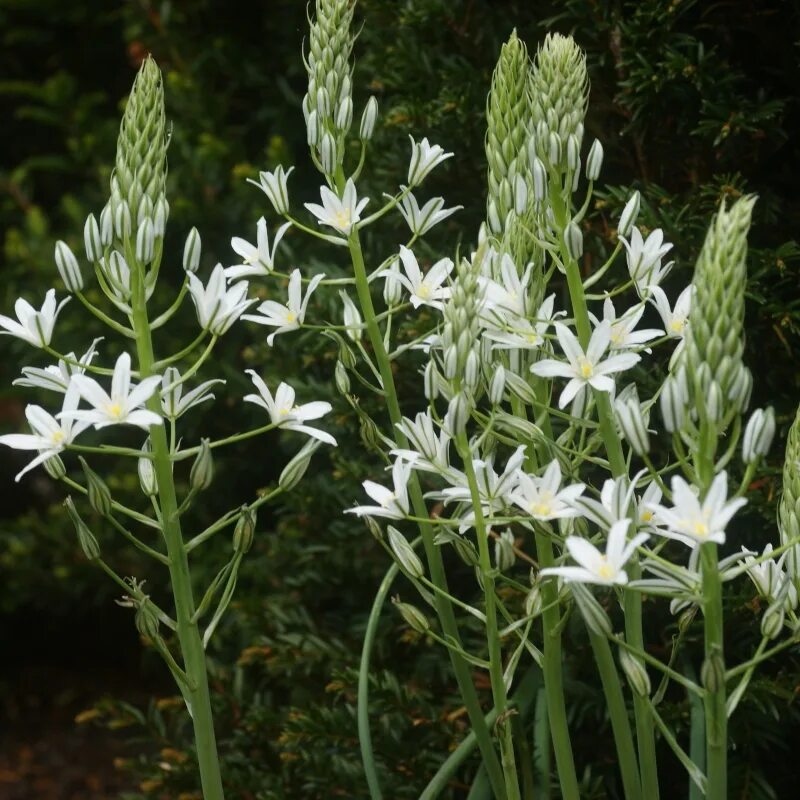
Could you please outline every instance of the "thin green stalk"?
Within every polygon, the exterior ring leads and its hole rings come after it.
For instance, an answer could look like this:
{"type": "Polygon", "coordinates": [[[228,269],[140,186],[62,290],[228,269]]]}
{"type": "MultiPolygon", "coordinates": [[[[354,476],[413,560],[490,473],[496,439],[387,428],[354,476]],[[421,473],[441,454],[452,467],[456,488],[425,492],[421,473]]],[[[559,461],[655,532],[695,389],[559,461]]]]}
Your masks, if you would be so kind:
{"type": "MultiPolygon", "coordinates": [[[[495,584],[479,489],[466,434],[463,430],[458,436],[457,445],[463,462],[471,497],[475,529],[479,552],[479,564],[484,590],[486,619],[485,624],[487,641],[490,659],[490,678],[495,711],[502,720],[507,708],[507,700],[503,670],[501,645],[498,633],[495,591],[495,584]]],[[[505,719],[500,742],[502,764],[505,778],[506,790],[509,800],[520,800],[519,782],[516,768],[511,725],[505,719]]]]}
{"type": "Polygon", "coordinates": [[[632,734],[618,673],[608,641],[604,635],[588,630],[594,656],[602,682],[615,742],[625,797],[629,800],[638,800],[644,797],[650,800],[650,795],[643,795],[632,734]]]}
{"type": "MultiPolygon", "coordinates": [[[[164,425],[153,425],[150,430],[153,464],[156,476],[162,517],[163,532],[170,564],[169,569],[176,614],[177,632],[188,682],[184,695],[190,703],[198,763],[204,800],[223,800],[224,796],[216,746],[204,650],[197,623],[192,621],[195,610],[188,559],[178,516],[178,506],[166,433],[164,425]]],[[[135,332],[139,372],[142,378],[152,375],[155,361],[146,305],[142,269],[133,269],[132,280],[132,321],[135,332]]],[[[160,414],[160,405],[157,393],[147,401],[147,408],[160,414]]]]}
{"type": "MultiPolygon", "coordinates": [[[[380,371],[388,411],[398,443],[403,448],[409,448],[408,440],[396,425],[402,421],[402,417],[390,362],[381,335],[372,301],[358,233],[354,228],[348,241],[358,297],[368,334],[380,371]]],[[[472,726],[478,739],[479,745],[497,800],[504,800],[505,795],[502,769],[483,715],[467,662],[451,649],[450,656],[458,686],[472,726]]],[[[433,527],[427,522],[428,512],[416,474],[412,472],[409,482],[409,495],[414,513],[418,520],[431,578],[443,591],[447,591],[447,583],[441,554],[434,542],[433,527]]],[[[440,595],[436,596],[435,605],[444,633],[460,646],[460,637],[452,605],[440,595]]]]}

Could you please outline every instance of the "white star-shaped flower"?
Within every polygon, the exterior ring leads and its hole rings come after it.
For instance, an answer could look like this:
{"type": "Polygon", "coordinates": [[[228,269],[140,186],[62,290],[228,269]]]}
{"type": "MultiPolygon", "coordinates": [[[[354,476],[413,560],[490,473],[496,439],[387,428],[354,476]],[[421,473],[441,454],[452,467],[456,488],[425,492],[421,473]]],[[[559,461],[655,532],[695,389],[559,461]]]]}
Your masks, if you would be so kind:
{"type": "Polygon", "coordinates": [[[508,499],[535,519],[543,520],[578,516],[580,512],[573,506],[573,502],[584,491],[585,485],[581,483],[573,484],[561,489],[562,473],[558,462],[555,458],[548,466],[542,476],[529,475],[521,471],[517,475],[518,482],[516,488],[509,493],[508,499]]]}
{"type": "MultiPolygon", "coordinates": [[[[610,297],[606,297],[603,306],[603,322],[608,322],[611,328],[610,337],[610,350],[623,350],[637,347],[656,338],[664,333],[661,329],[646,329],[638,331],[634,330],[644,313],[645,304],[641,303],[618,316],[613,302],[610,297]]],[[[589,314],[595,325],[601,324],[595,315],[589,314]]],[[[650,352],[649,348],[645,348],[646,352],[650,352]]]]}
{"type": "Polygon", "coordinates": [[[275,255],[280,242],[291,223],[287,222],[280,226],[276,232],[271,247],[266,222],[262,216],[257,223],[257,242],[255,246],[246,240],[239,237],[232,237],[231,242],[231,247],[242,259],[242,264],[228,267],[224,270],[226,279],[230,281],[253,275],[264,277],[269,275],[274,268],[275,255]]]}
{"type": "Polygon", "coordinates": [[[38,311],[25,300],[20,297],[15,304],[16,321],[4,315],[0,315],[0,327],[4,328],[0,334],[11,335],[26,341],[36,347],[48,347],[51,341],[54,327],[58,315],[65,304],[70,300],[69,296],[56,305],[55,290],[50,288],[47,292],[42,308],[38,311]]]}
{"type": "Polygon", "coordinates": [[[404,246],[400,246],[400,258],[405,274],[395,272],[389,269],[381,271],[378,275],[399,281],[410,293],[410,302],[415,309],[422,305],[427,305],[441,310],[443,306],[443,300],[448,299],[451,293],[450,288],[442,286],[454,267],[453,261],[448,258],[444,258],[435,263],[427,273],[423,276],[416,257],[412,251],[404,246]]]}
{"type": "MultiPolygon", "coordinates": [[[[420,208],[415,196],[409,191],[400,201],[399,211],[406,221],[412,233],[421,237],[433,227],[460,209],[464,206],[457,206],[444,209],[444,199],[440,197],[430,199],[420,208]]],[[[407,187],[401,186],[402,191],[406,191],[407,187]]]]}
{"type": "Polygon", "coordinates": [[[295,404],[296,394],[294,388],[282,381],[273,396],[263,380],[254,370],[247,370],[259,393],[244,396],[244,401],[253,403],[267,410],[273,424],[279,427],[303,433],[330,445],[336,446],[336,440],[330,434],[304,424],[307,420],[316,420],[329,413],[332,407],[328,402],[316,401],[300,405],[295,404]]]}
{"type": "Polygon", "coordinates": [[[452,152],[446,154],[440,145],[431,145],[426,137],[418,143],[410,135],[412,150],[408,173],[408,185],[413,188],[421,183],[433,169],[445,160],[453,156],[452,152]]]}
{"type": "MultiPolygon", "coordinates": [[[[11,434],[0,436],[0,443],[14,449],[27,450],[38,450],[39,454],[18,473],[15,480],[19,481],[24,474],[63,450],[68,445],[84,430],[88,427],[89,422],[76,422],[72,419],[57,419],[38,405],[27,405],[25,413],[33,434],[11,434]]],[[[65,394],[62,407],[62,413],[72,411],[77,408],[80,396],[77,386],[71,384],[65,394]]]]}
{"type": "Polygon", "coordinates": [[[672,338],[682,339],[685,334],[689,316],[694,288],[690,283],[681,293],[676,300],[674,308],[670,307],[669,301],[664,291],[659,286],[652,287],[652,295],[651,299],[663,321],[667,335],[672,338]]]}
{"type": "Polygon", "coordinates": [[[131,384],[131,361],[129,353],[123,353],[117,358],[112,377],[110,395],[93,379],[85,375],[77,374],[72,377],[71,385],[75,384],[81,396],[91,405],[93,409],[64,410],[56,417],[79,420],[94,425],[95,429],[117,424],[128,424],[147,429],[152,425],[161,424],[161,417],[156,413],[140,407],[154,394],[162,378],[158,375],[147,377],[138,384],[131,384]]]}
{"type": "Polygon", "coordinates": [[[614,523],[609,530],[605,553],[601,553],[590,541],[577,536],[567,536],[565,544],[570,555],[580,566],[563,566],[541,569],[541,576],[553,575],[562,577],[566,582],[590,583],[604,585],[624,585],[629,581],[624,567],[638,547],[650,537],[648,533],[638,533],[628,542],[627,535],[630,519],[623,519],[614,523]]]}
{"type": "Polygon", "coordinates": [[[411,465],[401,459],[396,459],[392,471],[393,489],[389,489],[373,481],[364,481],[362,485],[368,496],[378,504],[377,506],[359,506],[345,510],[345,513],[353,513],[359,516],[381,517],[391,519],[402,519],[410,513],[410,507],[407,486],[411,471],[411,465]]]}
{"type": "Polygon", "coordinates": [[[61,393],[66,393],[73,374],[84,374],[86,366],[90,364],[96,354],[96,345],[102,339],[95,339],[87,352],[79,358],[72,352],[68,353],[64,358],[59,360],[57,365],[51,365],[44,368],[30,367],[23,367],[21,371],[25,377],[13,380],[13,385],[44,389],[61,393]]]}
{"type": "Polygon", "coordinates": [[[202,328],[218,336],[224,334],[241,315],[248,308],[257,300],[247,300],[248,282],[243,280],[227,288],[224,269],[221,264],[217,264],[213,271],[207,285],[203,286],[202,282],[193,272],[186,273],[189,283],[189,291],[196,308],[198,320],[202,328]]]}
{"type": "Polygon", "coordinates": [[[271,326],[277,329],[266,338],[268,343],[271,347],[275,337],[279,334],[299,329],[304,320],[309,300],[319,283],[325,276],[321,274],[314,276],[309,282],[305,295],[303,297],[301,284],[302,280],[300,271],[296,268],[291,274],[288,287],[288,296],[287,303],[283,304],[269,300],[262,303],[257,309],[258,314],[243,315],[243,319],[264,325],[271,326]]]}
{"type": "Polygon", "coordinates": [[[599,391],[606,392],[614,392],[614,381],[608,375],[629,369],[640,360],[640,355],[632,353],[623,353],[601,360],[609,346],[611,338],[611,325],[607,322],[602,322],[595,328],[585,352],[574,335],[564,324],[555,323],[556,333],[561,347],[568,359],[568,363],[552,359],[545,359],[533,365],[530,370],[540,377],[566,377],[571,378],[559,397],[559,407],[564,408],[584,386],[588,385],[599,391]]]}
{"type": "Polygon", "coordinates": [[[619,237],[627,252],[627,263],[630,276],[640,297],[644,297],[653,286],[658,286],[669,272],[672,266],[672,262],[662,267],[661,262],[662,258],[672,248],[672,244],[663,242],[663,232],[660,228],[652,231],[645,241],[638,228],[632,228],[629,242],[625,237],[619,237]]]}
{"type": "Polygon", "coordinates": [[[205,401],[214,399],[214,395],[208,392],[209,388],[215,384],[225,384],[225,379],[215,379],[206,381],[183,395],[184,384],[179,371],[174,367],[168,367],[165,371],[162,379],[161,404],[164,416],[171,419],[177,419],[190,409],[205,401]]]}
{"type": "Polygon", "coordinates": [[[319,224],[328,226],[348,236],[353,228],[361,219],[360,214],[369,201],[368,197],[358,200],[355,185],[351,179],[348,180],[341,198],[325,185],[320,188],[320,193],[322,204],[309,203],[303,204],[317,219],[319,224]]]}

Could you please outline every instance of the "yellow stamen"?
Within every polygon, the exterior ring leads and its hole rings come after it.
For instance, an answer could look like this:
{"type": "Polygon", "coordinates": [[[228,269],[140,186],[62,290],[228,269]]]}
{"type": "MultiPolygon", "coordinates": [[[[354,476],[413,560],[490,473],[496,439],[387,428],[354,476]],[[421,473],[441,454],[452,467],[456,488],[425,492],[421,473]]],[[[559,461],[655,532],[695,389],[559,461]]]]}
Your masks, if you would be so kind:
{"type": "Polygon", "coordinates": [[[578,362],[579,367],[581,375],[584,379],[588,379],[592,377],[594,372],[594,366],[586,357],[581,357],[578,362]]]}
{"type": "Polygon", "coordinates": [[[352,218],[351,211],[348,207],[335,212],[333,216],[333,220],[337,228],[344,230],[352,225],[352,218]]]}
{"type": "Polygon", "coordinates": [[[123,415],[123,411],[122,407],[120,403],[112,402],[106,408],[106,413],[111,417],[118,419],[123,415]]]}

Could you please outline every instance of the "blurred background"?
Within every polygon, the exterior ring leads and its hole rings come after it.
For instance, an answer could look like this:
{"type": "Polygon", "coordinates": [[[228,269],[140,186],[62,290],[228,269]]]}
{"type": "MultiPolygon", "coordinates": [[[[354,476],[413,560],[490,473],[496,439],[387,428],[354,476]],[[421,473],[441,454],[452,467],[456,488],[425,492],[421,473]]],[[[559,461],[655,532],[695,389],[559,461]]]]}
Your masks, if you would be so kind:
{"type": "MultiPolygon", "coordinates": [[[[466,208],[436,228],[419,252],[424,259],[453,254],[459,242],[473,243],[485,209],[484,109],[494,61],[513,27],[533,52],[548,30],[571,33],[587,53],[592,87],[586,139],[601,138],[606,154],[601,187],[586,224],[588,272],[632,187],[643,192],[642,228],[662,227],[674,247],[673,289],[686,285],[709,218],[721,200],[752,191],[760,195],[752,228],[748,317],[748,362],[756,377],[753,405],[775,405],[783,438],[800,399],[800,247],[799,149],[800,13],[796,3],[773,0],[615,0],[360,0],[354,86],[357,115],[370,93],[377,96],[381,114],[362,187],[375,198],[404,181],[411,132],[456,153],[430,180],[426,191],[466,208]]],[[[290,184],[294,205],[316,199],[319,181],[308,161],[300,103],[306,78],[300,55],[307,29],[306,4],[300,0],[135,2],[0,0],[0,311],[7,314],[20,295],[38,303],[51,285],[62,291],[53,260],[54,242],[62,238],[81,254],[84,217],[105,204],[121,109],[142,57],[151,52],[164,72],[168,116],[172,123],[165,293],[181,281],[180,256],[186,232],[197,225],[203,240],[202,270],[232,262],[231,235],[253,239],[258,216],[272,214],[265,197],[244,180],[279,164],[298,166],[290,184]]],[[[360,643],[372,597],[389,563],[363,524],[340,514],[379,467],[332,382],[336,345],[313,333],[281,337],[268,349],[262,330],[242,324],[222,339],[216,372],[229,381],[215,403],[186,416],[185,440],[228,435],[251,422],[240,402],[248,366],[298,387],[299,395],[334,402],[332,423],[341,447],[319,451],[305,480],[284,501],[261,512],[255,544],[245,562],[236,598],[210,650],[215,710],[229,799],[366,798],[355,724],[355,690],[360,643]]],[[[1,800],[200,800],[192,767],[190,726],[162,661],[141,642],[112,582],[84,560],[61,506],[65,491],[39,471],[14,484],[25,454],[3,449],[0,459],[0,792],[1,800]]],[[[371,688],[376,752],[387,798],[415,798],[449,752],[467,728],[443,652],[409,630],[387,609],[378,635],[371,688]]],[[[796,797],[794,752],[800,743],[799,658],[790,652],[761,671],[732,721],[732,798],[796,797]]],[[[587,798],[618,797],[612,741],[584,635],[579,624],[569,630],[571,717],[587,798]]],[[[217,458],[217,481],[191,523],[199,526],[272,484],[300,441],[291,434],[245,444],[217,458]]],[[[780,439],[764,476],[753,484],[735,545],[762,546],[773,534],[783,443],[780,439]]],[[[44,365],[21,342],[3,337],[0,364],[0,433],[22,430],[29,391],[10,387],[23,364],[44,365]]],[[[168,597],[165,577],[83,511],[118,573],[146,578],[153,597],[168,597]]],[[[730,658],[746,657],[758,639],[758,610],[747,587],[738,581],[727,636],[730,658]]],[[[336,275],[341,257],[289,233],[281,263],[336,275]]],[[[58,321],[58,345],[63,351],[84,347],[100,332],[72,304],[58,321]]],[[[373,266],[395,248],[404,224],[399,216],[371,229],[365,248],[373,266]]],[[[655,602],[648,607],[648,640],[660,655],[676,632],[675,620],[655,602]]],[[[228,539],[209,542],[195,559],[198,585],[211,579],[229,552],[228,539]]],[[[194,337],[195,315],[188,307],[158,340],[162,352],[172,352],[194,337]]],[[[667,694],[662,713],[683,736],[690,712],[684,696],[667,694]]],[[[110,484],[115,497],[137,502],[137,475],[118,471],[110,484]]],[[[311,317],[337,318],[338,297],[318,291],[311,317]]],[[[399,379],[406,407],[418,407],[421,383],[410,371],[399,379]]],[[[469,761],[447,796],[461,799],[475,764],[469,761]]],[[[473,576],[454,560],[455,589],[469,593],[473,576]]],[[[527,737],[532,720],[521,719],[519,736],[527,737]]],[[[664,752],[663,770],[678,769],[664,752]]]]}

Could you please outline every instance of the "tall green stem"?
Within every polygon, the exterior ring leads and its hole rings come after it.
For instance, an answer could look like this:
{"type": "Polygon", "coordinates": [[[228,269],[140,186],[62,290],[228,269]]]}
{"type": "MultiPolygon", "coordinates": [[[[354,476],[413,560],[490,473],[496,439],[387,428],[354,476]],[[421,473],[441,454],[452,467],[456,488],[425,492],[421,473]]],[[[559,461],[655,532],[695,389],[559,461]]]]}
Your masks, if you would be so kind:
{"type": "MultiPolygon", "coordinates": [[[[167,550],[179,641],[183,659],[183,666],[189,683],[184,693],[191,704],[190,712],[193,723],[197,756],[204,800],[223,800],[224,796],[215,739],[204,651],[197,623],[192,621],[195,609],[189,566],[178,514],[178,505],[173,477],[166,432],[163,425],[151,426],[152,459],[157,481],[162,519],[162,528],[167,550]]],[[[137,268],[132,273],[132,320],[135,333],[140,377],[144,378],[153,374],[154,356],[141,269],[137,268]]],[[[152,412],[161,413],[157,393],[148,401],[147,406],[152,412]]]]}
{"type": "MultiPolygon", "coordinates": [[[[377,320],[370,292],[363,255],[357,230],[353,230],[348,241],[358,296],[368,335],[381,377],[386,403],[394,434],[400,447],[408,448],[409,444],[404,434],[396,426],[403,420],[390,362],[377,320]]],[[[503,772],[472,681],[469,664],[450,648],[450,656],[458,686],[481,752],[497,800],[505,799],[503,772]]],[[[432,526],[420,521],[419,526],[432,582],[445,592],[448,588],[441,553],[435,543],[432,526]]],[[[437,593],[435,599],[436,610],[445,636],[451,637],[454,643],[460,644],[460,637],[454,612],[451,604],[441,593],[437,593]]],[[[427,519],[428,512],[416,474],[412,472],[408,486],[410,499],[415,516],[420,519],[427,519]]]]}
{"type": "Polygon", "coordinates": [[[511,800],[520,800],[519,784],[516,768],[511,724],[509,720],[502,718],[507,709],[507,697],[503,672],[501,647],[497,624],[497,616],[494,575],[489,551],[488,536],[484,520],[479,489],[466,434],[463,430],[459,435],[457,442],[459,453],[462,458],[470,492],[479,552],[479,562],[485,598],[486,632],[490,664],[490,677],[495,711],[501,721],[503,731],[500,740],[502,766],[504,772],[507,796],[511,800]]]}

